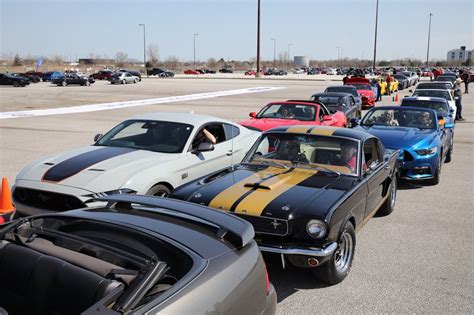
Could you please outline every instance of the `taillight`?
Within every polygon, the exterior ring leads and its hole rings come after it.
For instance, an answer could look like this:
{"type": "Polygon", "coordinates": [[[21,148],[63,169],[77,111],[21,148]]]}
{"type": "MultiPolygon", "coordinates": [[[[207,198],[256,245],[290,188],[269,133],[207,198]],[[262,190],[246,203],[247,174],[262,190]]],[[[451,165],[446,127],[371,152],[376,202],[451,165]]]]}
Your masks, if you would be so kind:
{"type": "Polygon", "coordinates": [[[265,262],[264,263],[264,267],[266,278],[266,293],[267,297],[269,295],[271,286],[269,276],[265,262]]]}

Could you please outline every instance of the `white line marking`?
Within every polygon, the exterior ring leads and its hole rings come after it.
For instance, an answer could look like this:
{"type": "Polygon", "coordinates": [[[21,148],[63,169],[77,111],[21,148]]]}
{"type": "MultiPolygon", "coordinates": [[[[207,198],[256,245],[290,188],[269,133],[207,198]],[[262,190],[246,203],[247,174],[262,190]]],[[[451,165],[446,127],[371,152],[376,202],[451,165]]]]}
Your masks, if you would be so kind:
{"type": "Polygon", "coordinates": [[[254,87],[252,88],[240,89],[214,92],[200,93],[187,95],[167,97],[152,99],[129,101],[106,103],[95,104],[76,106],[58,108],[22,111],[0,112],[0,119],[4,119],[19,118],[41,116],[54,115],[69,114],[99,111],[131,107],[150,105],[166,103],[195,100],[235,95],[253,93],[265,92],[274,90],[283,89],[283,87],[254,87]]]}

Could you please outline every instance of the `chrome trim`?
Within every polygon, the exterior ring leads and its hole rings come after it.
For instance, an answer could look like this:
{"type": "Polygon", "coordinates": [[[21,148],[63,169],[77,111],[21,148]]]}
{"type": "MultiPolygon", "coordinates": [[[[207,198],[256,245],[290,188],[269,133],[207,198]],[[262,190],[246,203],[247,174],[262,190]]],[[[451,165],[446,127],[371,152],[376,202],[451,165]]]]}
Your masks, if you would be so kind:
{"type": "Polygon", "coordinates": [[[333,254],[337,247],[337,242],[331,242],[326,246],[322,248],[314,248],[310,247],[306,248],[288,247],[282,247],[284,246],[276,247],[278,246],[259,245],[259,249],[263,252],[278,253],[288,255],[302,255],[316,257],[325,257],[329,256],[333,254]]]}

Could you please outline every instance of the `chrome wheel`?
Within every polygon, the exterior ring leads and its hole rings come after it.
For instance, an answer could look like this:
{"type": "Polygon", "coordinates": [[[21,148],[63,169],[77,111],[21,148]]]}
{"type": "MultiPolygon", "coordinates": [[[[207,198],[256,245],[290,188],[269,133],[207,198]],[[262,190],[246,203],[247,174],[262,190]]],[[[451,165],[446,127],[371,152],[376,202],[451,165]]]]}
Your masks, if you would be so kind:
{"type": "Polygon", "coordinates": [[[345,230],[342,234],[340,239],[338,243],[338,246],[334,254],[334,261],[336,270],[340,273],[346,272],[349,268],[351,264],[353,253],[353,240],[351,235],[345,230]]]}

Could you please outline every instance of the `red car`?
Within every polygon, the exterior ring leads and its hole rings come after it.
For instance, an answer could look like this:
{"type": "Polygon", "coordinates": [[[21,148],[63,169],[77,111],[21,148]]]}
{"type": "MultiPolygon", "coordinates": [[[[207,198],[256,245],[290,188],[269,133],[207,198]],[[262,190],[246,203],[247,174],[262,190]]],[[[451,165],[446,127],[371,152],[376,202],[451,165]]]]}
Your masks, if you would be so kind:
{"type": "Polygon", "coordinates": [[[199,71],[190,69],[188,69],[184,71],[184,74],[197,75],[201,74],[199,71]]]}
{"type": "Polygon", "coordinates": [[[376,98],[375,93],[373,89],[369,79],[368,78],[358,77],[353,77],[348,79],[347,80],[345,84],[346,85],[350,85],[354,86],[357,90],[361,97],[362,102],[362,106],[367,107],[373,107],[375,104],[376,98]]]}
{"type": "Polygon", "coordinates": [[[106,80],[112,77],[114,73],[115,72],[113,72],[109,70],[102,70],[90,75],[90,77],[94,78],[96,80],[106,80]]]}
{"type": "Polygon", "coordinates": [[[346,127],[346,115],[342,112],[338,111],[333,114],[328,110],[326,106],[319,102],[304,100],[288,100],[290,101],[274,102],[270,103],[263,108],[258,113],[254,112],[249,113],[250,118],[244,121],[240,122],[240,124],[250,129],[264,131],[277,127],[293,125],[319,125],[341,127],[346,127]]]}

